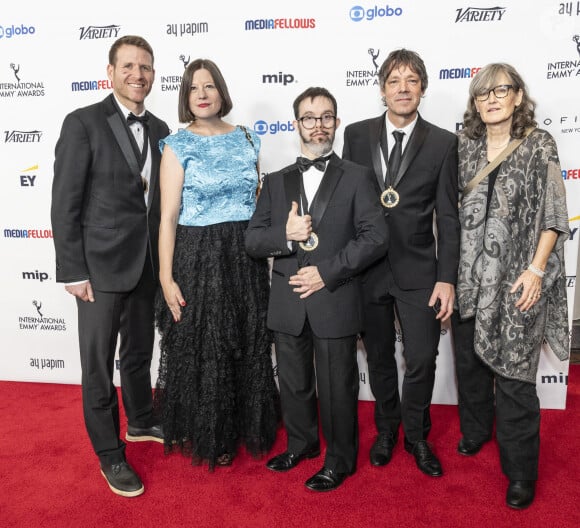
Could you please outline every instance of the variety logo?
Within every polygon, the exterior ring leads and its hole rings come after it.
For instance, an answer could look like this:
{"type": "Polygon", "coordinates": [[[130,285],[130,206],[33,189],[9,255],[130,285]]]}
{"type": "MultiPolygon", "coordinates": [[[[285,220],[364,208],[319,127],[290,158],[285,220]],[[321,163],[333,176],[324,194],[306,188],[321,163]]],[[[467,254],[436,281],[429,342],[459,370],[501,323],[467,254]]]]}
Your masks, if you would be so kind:
{"type": "Polygon", "coordinates": [[[19,330],[38,331],[48,331],[59,332],[66,331],[66,323],[63,317],[46,316],[45,313],[42,302],[34,299],[31,304],[33,305],[35,309],[32,315],[19,316],[18,318],[19,330]]]}
{"type": "Polygon", "coordinates": [[[580,16],[580,1],[575,2],[564,2],[559,4],[558,14],[563,15],[574,16],[572,15],[580,16]]]}
{"type": "Polygon", "coordinates": [[[40,272],[37,270],[33,271],[35,272],[25,272],[27,271],[22,272],[22,279],[25,280],[37,280],[41,282],[41,283],[44,281],[49,279],[49,277],[48,273],[44,272],[40,272]]]}
{"type": "MultiPolygon", "coordinates": [[[[36,174],[20,174],[20,183],[21,187],[34,187],[36,178],[36,174]]],[[[38,164],[23,170],[22,172],[30,173],[30,172],[38,170],[38,164]]]]}
{"type": "Polygon", "coordinates": [[[30,238],[39,239],[52,239],[53,235],[52,230],[48,229],[16,229],[6,228],[2,231],[5,238],[21,238],[26,239],[30,238]]]}
{"type": "Polygon", "coordinates": [[[570,38],[579,57],[579,60],[558,60],[548,63],[547,68],[546,78],[550,80],[576,77],[580,75],[580,34],[575,34],[570,38]]]}
{"type": "Polygon", "coordinates": [[[29,131],[25,131],[13,130],[11,131],[5,131],[5,143],[39,143],[43,134],[41,131],[37,130],[29,131]]]}
{"type": "Polygon", "coordinates": [[[580,169],[569,169],[567,170],[562,170],[562,175],[564,180],[576,180],[580,179],[580,169]]]}
{"type": "Polygon", "coordinates": [[[20,75],[20,64],[10,63],[9,67],[16,82],[6,82],[0,81],[0,98],[27,97],[40,97],[45,95],[44,86],[43,81],[22,81],[20,75]]]}
{"type": "MultiPolygon", "coordinates": [[[[578,227],[572,227],[570,224],[569,232],[570,230],[569,239],[571,241],[573,241],[577,232],[578,232],[578,227]]],[[[580,215],[568,219],[570,223],[580,221],[580,215]]]]}
{"type": "Polygon", "coordinates": [[[400,16],[404,13],[401,7],[392,7],[387,4],[384,7],[375,5],[374,7],[366,8],[358,5],[352,7],[349,12],[350,19],[355,22],[359,22],[364,20],[371,21],[377,18],[383,18],[396,16],[400,16]]]}
{"type": "Polygon", "coordinates": [[[580,133],[580,115],[563,115],[558,117],[553,118],[551,117],[547,117],[543,120],[543,124],[547,127],[551,127],[552,125],[560,127],[560,133],[565,134],[576,133],[580,133]]]}
{"type": "Polygon", "coordinates": [[[207,22],[190,22],[192,23],[168,24],[167,23],[166,30],[167,35],[172,35],[176,37],[187,36],[193,36],[202,33],[209,33],[209,26],[207,22]]]}
{"type": "Polygon", "coordinates": [[[492,22],[501,20],[506,11],[506,7],[477,8],[478,7],[469,7],[465,8],[456,9],[457,14],[455,23],[464,22],[492,22]]]}
{"type": "Polygon", "coordinates": [[[71,91],[75,92],[79,91],[110,90],[113,89],[113,85],[111,81],[107,79],[101,80],[75,81],[71,82],[71,91]]]}
{"type": "Polygon", "coordinates": [[[80,28],[80,36],[79,40],[90,40],[110,38],[117,38],[118,34],[120,30],[120,26],[116,25],[111,25],[107,26],[89,26],[80,28]]]}
{"type": "Polygon", "coordinates": [[[292,83],[296,82],[294,76],[294,75],[281,72],[277,74],[266,74],[262,75],[262,84],[282,84],[285,86],[292,83]]]}
{"type": "Polygon", "coordinates": [[[5,26],[0,25],[0,39],[5,38],[9,39],[15,36],[22,36],[33,35],[36,30],[34,26],[26,26],[24,24],[5,26]]]}
{"type": "Polygon", "coordinates": [[[370,48],[367,50],[371,60],[371,67],[367,69],[363,68],[357,68],[346,71],[346,75],[345,84],[347,87],[378,86],[379,82],[378,76],[380,49],[370,48]]]}
{"type": "Polygon", "coordinates": [[[462,67],[464,68],[459,68],[441,69],[439,73],[439,79],[455,79],[472,78],[482,67],[462,67]]]}
{"type": "Polygon", "coordinates": [[[278,18],[274,19],[263,19],[245,20],[245,31],[256,30],[262,30],[271,29],[275,30],[282,29],[315,29],[316,25],[316,19],[312,18],[296,18],[292,19],[288,18],[278,18]]]}
{"type": "Polygon", "coordinates": [[[293,132],[295,129],[291,121],[283,122],[278,121],[270,123],[260,120],[255,122],[254,127],[253,126],[255,132],[260,135],[271,134],[276,134],[280,132],[293,132]]]}
{"type": "Polygon", "coordinates": [[[567,276],[566,279],[566,284],[567,288],[574,288],[575,286],[575,284],[576,276],[567,276]]]}

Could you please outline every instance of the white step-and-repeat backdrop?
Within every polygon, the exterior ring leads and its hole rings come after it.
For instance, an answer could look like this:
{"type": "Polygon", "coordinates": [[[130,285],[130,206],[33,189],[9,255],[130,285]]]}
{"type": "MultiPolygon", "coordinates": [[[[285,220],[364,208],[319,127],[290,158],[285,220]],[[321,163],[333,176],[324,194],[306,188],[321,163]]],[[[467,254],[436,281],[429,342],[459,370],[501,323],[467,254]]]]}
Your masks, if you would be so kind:
{"type": "MultiPolygon", "coordinates": [[[[476,0],[421,0],[243,1],[135,3],[106,0],[72,7],[69,2],[31,1],[4,4],[0,15],[0,180],[0,234],[2,302],[0,306],[0,379],[45,382],[80,383],[75,302],[54,279],[54,254],[49,214],[54,148],[64,116],[74,109],[101,100],[112,90],[106,74],[108,49],[117,37],[127,34],[143,35],[155,50],[156,81],[146,107],[167,121],[173,131],[182,125],[177,120],[177,92],[185,65],[197,57],[211,58],[222,68],[235,104],[229,121],[250,126],[262,137],[261,168],[265,175],[293,161],[298,151],[297,135],[292,126],[292,100],[311,84],[327,87],[337,98],[343,125],[382,113],[376,70],[392,49],[403,47],[417,51],[424,58],[429,74],[429,87],[419,109],[424,118],[454,132],[460,127],[471,77],[488,62],[508,61],[521,72],[537,105],[537,121],[556,138],[568,196],[571,236],[566,248],[569,308],[572,313],[580,218],[580,1],[476,0]]],[[[537,385],[543,408],[565,408],[568,362],[559,362],[549,349],[543,351],[537,385]]],[[[456,403],[456,394],[451,335],[448,326],[442,328],[434,402],[456,403]]],[[[361,399],[372,399],[363,348],[359,352],[361,399]]],[[[339,155],[342,149],[342,134],[339,128],[335,148],[339,155]]],[[[156,379],[158,353],[156,349],[152,371],[156,379]]]]}

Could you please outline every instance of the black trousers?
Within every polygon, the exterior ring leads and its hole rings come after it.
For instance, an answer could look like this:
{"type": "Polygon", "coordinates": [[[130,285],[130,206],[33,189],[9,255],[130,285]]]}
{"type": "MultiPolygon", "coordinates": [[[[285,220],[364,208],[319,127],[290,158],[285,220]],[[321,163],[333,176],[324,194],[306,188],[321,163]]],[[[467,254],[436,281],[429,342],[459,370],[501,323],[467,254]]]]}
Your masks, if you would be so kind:
{"type": "Polygon", "coordinates": [[[119,357],[122,400],[129,423],[138,427],[148,427],[153,425],[152,408],[152,391],[150,371],[154,339],[154,311],[153,304],[156,286],[150,262],[146,258],[146,264],[139,282],[132,291],[122,293],[94,291],[95,303],[85,302],[77,299],[78,313],[78,325],[82,379],[83,410],[86,428],[95,451],[102,463],[111,464],[125,460],[125,443],[120,439],[119,410],[117,391],[113,383],[114,360],[118,336],[120,335],[119,357]]]}
{"type": "Polygon", "coordinates": [[[510,480],[536,480],[538,471],[540,414],[539,402],[534,384],[503,377],[495,373],[479,359],[474,350],[475,317],[462,322],[455,312],[452,316],[452,325],[455,355],[460,423],[462,435],[471,440],[482,442],[489,440],[492,436],[494,417],[496,422],[496,435],[499,446],[501,467],[504,473],[510,480]]]}
{"type": "Polygon", "coordinates": [[[370,386],[376,401],[375,406],[375,422],[379,433],[392,434],[397,439],[399,426],[402,420],[405,437],[411,443],[426,439],[431,428],[430,408],[435,376],[436,359],[440,335],[440,323],[435,318],[435,311],[427,305],[427,300],[422,308],[387,294],[378,302],[370,301],[364,303],[364,330],[362,337],[367,354],[370,386]],[[406,368],[400,397],[399,395],[398,369],[395,358],[395,309],[401,326],[406,368]]]}
{"type": "Polygon", "coordinates": [[[299,336],[275,332],[275,342],[282,411],[288,438],[288,452],[299,454],[319,445],[318,408],[319,403],[322,429],[327,445],[324,466],[337,472],[350,473],[355,471],[358,448],[358,425],[357,420],[359,381],[357,359],[356,336],[328,339],[317,338],[307,323],[299,336]]]}

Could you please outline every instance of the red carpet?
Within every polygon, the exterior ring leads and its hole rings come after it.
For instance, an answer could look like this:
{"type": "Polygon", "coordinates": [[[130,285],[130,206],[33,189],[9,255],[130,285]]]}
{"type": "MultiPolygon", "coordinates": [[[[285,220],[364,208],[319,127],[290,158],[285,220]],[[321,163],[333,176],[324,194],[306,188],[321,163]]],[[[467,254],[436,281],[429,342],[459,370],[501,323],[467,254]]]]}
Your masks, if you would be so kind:
{"type": "MultiPolygon", "coordinates": [[[[157,528],[185,526],[206,527],[462,527],[580,527],[580,517],[578,505],[580,462],[578,455],[580,392],[580,366],[570,366],[567,411],[542,410],[542,433],[539,483],[535,502],[528,510],[514,511],[505,506],[506,480],[499,468],[497,444],[490,441],[476,458],[462,457],[455,452],[459,435],[457,407],[437,405],[432,410],[433,428],[430,438],[442,462],[445,474],[438,479],[421,475],[399,441],[392,462],[385,468],[374,468],[368,464],[368,451],[374,436],[371,402],[360,402],[360,449],[358,471],[335,492],[320,494],[308,491],[302,483],[319,469],[322,459],[307,460],[286,475],[267,471],[263,462],[241,454],[230,468],[218,468],[212,474],[204,467],[193,467],[179,454],[164,456],[161,444],[146,443],[128,444],[128,459],[140,474],[146,487],[146,493],[132,500],[111,494],[100,473],[83,426],[79,386],[0,382],[0,419],[2,434],[2,449],[0,453],[0,527],[65,527],[86,528],[90,527],[157,528]]],[[[285,448],[284,431],[280,430],[272,455],[285,448]]]]}

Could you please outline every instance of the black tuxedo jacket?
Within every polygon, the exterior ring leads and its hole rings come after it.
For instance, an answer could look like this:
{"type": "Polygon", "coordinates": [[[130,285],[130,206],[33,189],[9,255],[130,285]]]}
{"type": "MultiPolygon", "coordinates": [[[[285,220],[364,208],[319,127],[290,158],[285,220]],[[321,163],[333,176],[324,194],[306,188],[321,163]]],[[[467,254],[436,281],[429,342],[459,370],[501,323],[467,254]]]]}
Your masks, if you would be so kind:
{"type": "Polygon", "coordinates": [[[157,278],[158,255],[157,251],[160,214],[159,177],[160,151],[158,141],[169,134],[168,125],[149,113],[149,137],[152,160],[148,204],[145,204],[138,159],[131,144],[131,132],[112,95],[100,102],[75,111],[66,116],[55,151],[51,214],[56,257],[56,281],[61,282],[73,282],[89,279],[96,290],[120,292],[133,290],[141,276],[146,258],[150,258],[157,278]]]}
{"type": "MultiPolygon", "coordinates": [[[[390,238],[388,255],[369,269],[363,280],[366,296],[372,299],[386,291],[386,268],[388,259],[397,286],[402,290],[431,289],[437,281],[456,284],[459,255],[458,178],[457,138],[454,134],[435,126],[419,117],[405,148],[398,173],[394,179],[401,199],[396,207],[384,210],[385,220],[389,228],[390,238]],[[435,210],[436,235],[433,228],[433,214],[435,210]]],[[[380,135],[385,125],[385,113],[382,116],[354,123],[345,128],[343,157],[373,169],[377,185],[384,191],[384,176],[381,163],[380,135]]]]}
{"type": "Polygon", "coordinates": [[[246,248],[249,254],[257,258],[274,257],[267,325],[273,330],[296,336],[301,333],[307,316],[314,335],[320,338],[337,338],[357,334],[361,329],[361,309],[360,286],[356,275],[386,253],[387,245],[387,230],[378,198],[378,191],[371,172],[365,168],[341,159],[333,153],[330,159],[311,210],[314,230],[319,238],[319,247],[307,254],[294,242],[290,250],[286,238],[286,225],[292,201],[299,202],[300,173],[295,163],[266,177],[255,212],[250,221],[246,236],[246,248]],[[326,286],[305,299],[301,299],[288,283],[290,276],[294,275],[302,265],[316,265],[326,286]]]}

